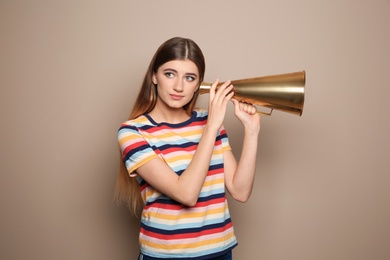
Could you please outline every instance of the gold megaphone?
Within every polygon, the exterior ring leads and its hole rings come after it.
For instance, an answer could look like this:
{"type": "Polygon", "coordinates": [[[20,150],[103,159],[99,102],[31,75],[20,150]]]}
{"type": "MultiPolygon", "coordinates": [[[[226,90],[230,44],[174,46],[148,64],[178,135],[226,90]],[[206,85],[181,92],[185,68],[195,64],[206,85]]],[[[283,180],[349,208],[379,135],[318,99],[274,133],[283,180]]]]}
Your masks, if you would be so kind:
{"type": "MultiPolygon", "coordinates": [[[[304,99],[305,71],[300,72],[295,72],[291,73],[267,76],[252,78],[237,80],[232,80],[231,82],[234,86],[234,98],[240,101],[249,103],[260,106],[266,107],[271,109],[270,113],[261,112],[257,112],[266,115],[271,115],[273,109],[279,110],[301,116],[303,111],[304,99]]],[[[209,92],[212,84],[210,83],[202,82],[200,88],[200,94],[204,94],[209,92]]],[[[222,83],[219,83],[217,89],[222,83]]]]}

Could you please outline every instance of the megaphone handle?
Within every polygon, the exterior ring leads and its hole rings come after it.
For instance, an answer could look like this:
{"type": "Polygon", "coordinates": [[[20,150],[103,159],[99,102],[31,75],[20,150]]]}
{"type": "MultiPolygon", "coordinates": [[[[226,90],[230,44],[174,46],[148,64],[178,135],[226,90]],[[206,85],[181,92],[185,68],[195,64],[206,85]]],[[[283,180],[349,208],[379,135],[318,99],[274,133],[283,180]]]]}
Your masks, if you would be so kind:
{"type": "Polygon", "coordinates": [[[259,114],[266,115],[267,116],[271,116],[273,109],[272,107],[269,113],[258,111],[256,112],[259,114]]]}

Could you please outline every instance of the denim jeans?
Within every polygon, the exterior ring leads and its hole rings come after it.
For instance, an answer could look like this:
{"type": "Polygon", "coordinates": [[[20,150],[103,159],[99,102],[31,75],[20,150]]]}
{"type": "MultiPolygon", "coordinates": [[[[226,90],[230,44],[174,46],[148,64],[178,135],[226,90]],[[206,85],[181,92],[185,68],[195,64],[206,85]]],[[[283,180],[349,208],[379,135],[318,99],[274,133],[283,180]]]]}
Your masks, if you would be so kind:
{"type": "MultiPolygon", "coordinates": [[[[232,260],[232,252],[230,251],[225,254],[224,255],[213,258],[208,259],[210,260],[232,260]]],[[[147,256],[140,254],[138,258],[138,260],[163,260],[163,258],[157,258],[147,256]]],[[[168,259],[166,259],[164,258],[166,260],[168,259]]],[[[178,260],[180,260],[179,258],[178,260]]]]}

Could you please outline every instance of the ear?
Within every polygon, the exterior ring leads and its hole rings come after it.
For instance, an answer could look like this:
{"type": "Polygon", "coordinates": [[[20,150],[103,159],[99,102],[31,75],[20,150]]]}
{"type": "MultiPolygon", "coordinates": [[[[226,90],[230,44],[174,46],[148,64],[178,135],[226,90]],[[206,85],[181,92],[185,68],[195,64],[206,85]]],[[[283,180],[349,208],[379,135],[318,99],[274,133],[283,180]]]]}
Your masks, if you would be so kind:
{"type": "Polygon", "coordinates": [[[157,85],[157,79],[155,73],[153,73],[152,78],[152,80],[153,84],[157,85]]]}

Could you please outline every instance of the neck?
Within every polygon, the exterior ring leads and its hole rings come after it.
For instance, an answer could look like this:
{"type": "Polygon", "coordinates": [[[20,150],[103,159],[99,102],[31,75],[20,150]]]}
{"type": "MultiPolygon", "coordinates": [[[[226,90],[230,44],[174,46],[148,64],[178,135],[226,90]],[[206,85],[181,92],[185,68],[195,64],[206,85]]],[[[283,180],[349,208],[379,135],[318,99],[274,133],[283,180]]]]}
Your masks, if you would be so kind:
{"type": "Polygon", "coordinates": [[[181,123],[189,119],[190,116],[189,116],[183,108],[179,108],[161,109],[157,107],[155,107],[149,114],[153,119],[155,121],[159,123],[164,122],[174,124],[181,123]]]}

